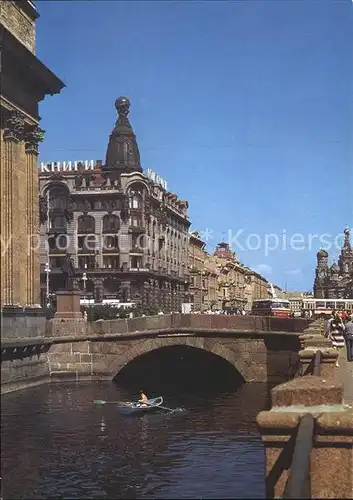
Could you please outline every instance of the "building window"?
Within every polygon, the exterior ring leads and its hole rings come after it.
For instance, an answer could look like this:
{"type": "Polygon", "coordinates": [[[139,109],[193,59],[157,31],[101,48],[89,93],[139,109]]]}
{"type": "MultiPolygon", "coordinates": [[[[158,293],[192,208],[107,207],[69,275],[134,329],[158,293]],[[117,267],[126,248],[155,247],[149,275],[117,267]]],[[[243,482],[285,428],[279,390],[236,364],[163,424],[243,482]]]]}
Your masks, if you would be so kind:
{"type": "Polygon", "coordinates": [[[93,256],[82,256],[78,257],[78,267],[81,269],[94,269],[95,267],[95,260],[93,256]]]}
{"type": "Polygon", "coordinates": [[[78,250],[82,250],[88,252],[92,252],[96,250],[97,246],[97,242],[94,234],[89,234],[85,236],[78,236],[78,250]]]}
{"type": "Polygon", "coordinates": [[[119,257],[117,256],[104,256],[103,259],[103,266],[104,268],[115,269],[119,269],[119,257]]]}
{"type": "Polygon", "coordinates": [[[62,253],[66,253],[68,246],[69,241],[66,235],[66,234],[62,235],[59,235],[55,237],[53,237],[49,236],[48,240],[49,248],[52,251],[58,250],[64,252],[62,253]]]}
{"type": "Polygon", "coordinates": [[[85,215],[78,217],[78,233],[94,233],[95,231],[95,220],[93,216],[85,215]]]}
{"type": "Polygon", "coordinates": [[[130,226],[135,227],[143,227],[142,220],[141,216],[135,215],[133,215],[130,219],[130,226]]]}
{"type": "Polygon", "coordinates": [[[64,210],[67,208],[68,198],[68,194],[67,190],[61,187],[55,187],[57,188],[50,189],[49,200],[50,205],[50,209],[57,209],[64,210]]]}
{"type": "Polygon", "coordinates": [[[51,218],[50,224],[50,228],[55,230],[66,231],[66,224],[67,224],[65,216],[55,216],[51,218]]]}
{"type": "Polygon", "coordinates": [[[109,250],[114,249],[118,250],[118,238],[117,236],[107,235],[104,239],[104,246],[103,250],[109,250]]]}
{"type": "Polygon", "coordinates": [[[141,257],[135,256],[131,256],[130,261],[130,268],[134,269],[138,269],[142,267],[142,261],[141,257]]]}
{"type": "Polygon", "coordinates": [[[84,246],[85,238],[85,236],[80,236],[82,237],[78,237],[78,250],[83,250],[84,246]]]}
{"type": "Polygon", "coordinates": [[[120,227],[120,222],[119,218],[115,215],[105,215],[103,219],[103,232],[108,233],[115,233],[119,231],[120,227]]]}
{"type": "Polygon", "coordinates": [[[133,193],[129,199],[129,205],[130,209],[141,209],[142,207],[142,198],[140,194],[133,193]]]}
{"type": "Polygon", "coordinates": [[[54,268],[58,268],[61,269],[63,265],[63,258],[61,257],[50,257],[49,261],[51,272],[54,268]]]}

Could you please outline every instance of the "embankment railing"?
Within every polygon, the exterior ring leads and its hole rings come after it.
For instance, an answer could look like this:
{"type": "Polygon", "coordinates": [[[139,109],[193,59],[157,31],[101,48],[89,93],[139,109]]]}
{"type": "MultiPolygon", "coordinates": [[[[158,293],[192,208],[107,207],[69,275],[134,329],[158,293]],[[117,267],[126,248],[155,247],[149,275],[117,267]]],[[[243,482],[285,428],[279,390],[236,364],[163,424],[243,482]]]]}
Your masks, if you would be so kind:
{"type": "MultiPolygon", "coordinates": [[[[314,433],[314,417],[310,414],[305,414],[300,420],[297,430],[294,447],[292,462],[289,473],[288,479],[283,497],[285,499],[307,499],[311,498],[310,465],[310,460],[313,443],[314,433]]],[[[313,359],[311,373],[315,376],[320,376],[321,366],[322,352],[317,350],[313,359]]]]}
{"type": "Polygon", "coordinates": [[[312,375],[316,376],[320,376],[321,370],[321,362],[322,354],[320,350],[317,350],[314,357],[313,362],[313,364],[312,375]]]}
{"type": "Polygon", "coordinates": [[[311,493],[310,460],[313,443],[314,431],[314,417],[310,414],[305,414],[300,420],[295,441],[292,464],[290,469],[288,478],[283,497],[285,499],[311,499],[311,493]]]}

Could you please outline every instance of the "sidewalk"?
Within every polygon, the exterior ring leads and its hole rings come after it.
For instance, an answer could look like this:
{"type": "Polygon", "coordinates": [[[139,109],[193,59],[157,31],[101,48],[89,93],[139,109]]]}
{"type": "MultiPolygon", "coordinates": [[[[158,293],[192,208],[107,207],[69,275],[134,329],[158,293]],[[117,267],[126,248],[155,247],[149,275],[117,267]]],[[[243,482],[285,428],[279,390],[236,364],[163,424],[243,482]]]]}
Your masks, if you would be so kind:
{"type": "Polygon", "coordinates": [[[349,405],[353,405],[353,361],[349,362],[347,361],[346,352],[345,347],[340,354],[339,358],[339,362],[340,366],[334,370],[336,370],[335,374],[335,382],[340,382],[343,384],[344,392],[344,403],[349,405]]]}

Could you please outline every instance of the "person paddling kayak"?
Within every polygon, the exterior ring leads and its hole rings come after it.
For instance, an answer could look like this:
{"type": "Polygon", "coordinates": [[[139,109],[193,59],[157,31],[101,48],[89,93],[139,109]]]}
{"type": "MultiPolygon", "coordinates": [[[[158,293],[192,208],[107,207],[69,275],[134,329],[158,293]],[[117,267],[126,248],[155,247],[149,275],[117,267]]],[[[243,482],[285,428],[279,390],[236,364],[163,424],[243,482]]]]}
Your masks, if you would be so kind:
{"type": "Polygon", "coordinates": [[[138,402],[142,405],[140,406],[147,406],[148,402],[148,398],[147,397],[144,393],[142,389],[140,391],[140,398],[138,402]]]}

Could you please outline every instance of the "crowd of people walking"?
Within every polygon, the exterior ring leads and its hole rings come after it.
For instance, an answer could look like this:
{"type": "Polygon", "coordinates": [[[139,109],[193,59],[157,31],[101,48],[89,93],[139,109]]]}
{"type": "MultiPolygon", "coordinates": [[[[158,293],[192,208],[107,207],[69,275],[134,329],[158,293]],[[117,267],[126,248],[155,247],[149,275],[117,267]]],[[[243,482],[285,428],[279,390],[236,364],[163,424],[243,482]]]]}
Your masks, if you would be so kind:
{"type": "MultiPolygon", "coordinates": [[[[347,354],[347,361],[353,361],[353,315],[349,315],[345,313],[339,313],[334,311],[331,318],[327,319],[325,322],[325,336],[329,338],[332,342],[333,347],[340,350],[346,346],[347,354]]],[[[340,365],[337,357],[336,367],[340,365]]]]}

